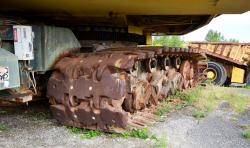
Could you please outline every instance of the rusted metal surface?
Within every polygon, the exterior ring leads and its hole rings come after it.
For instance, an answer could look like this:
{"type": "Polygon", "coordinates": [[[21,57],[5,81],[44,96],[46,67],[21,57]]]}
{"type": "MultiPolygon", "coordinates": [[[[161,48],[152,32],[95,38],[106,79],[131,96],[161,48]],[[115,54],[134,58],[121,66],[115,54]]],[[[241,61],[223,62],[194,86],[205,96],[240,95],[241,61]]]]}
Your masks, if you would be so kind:
{"type": "Polygon", "coordinates": [[[151,110],[162,100],[177,90],[181,90],[193,86],[198,83],[203,72],[206,68],[205,57],[200,54],[198,50],[178,48],[145,47],[141,48],[123,48],[107,49],[103,51],[91,53],[84,53],[71,57],[66,57],[60,61],[55,66],[55,70],[48,82],[47,95],[50,99],[52,112],[55,118],[60,122],[64,124],[74,126],[92,129],[99,129],[105,131],[111,131],[119,129],[125,129],[128,125],[136,127],[142,127],[153,122],[155,117],[151,110]]]}
{"type": "Polygon", "coordinates": [[[230,43],[224,42],[226,43],[220,42],[191,42],[190,45],[191,48],[198,50],[201,52],[205,52],[208,56],[215,57],[241,66],[246,66],[250,64],[250,43],[230,43]]]}

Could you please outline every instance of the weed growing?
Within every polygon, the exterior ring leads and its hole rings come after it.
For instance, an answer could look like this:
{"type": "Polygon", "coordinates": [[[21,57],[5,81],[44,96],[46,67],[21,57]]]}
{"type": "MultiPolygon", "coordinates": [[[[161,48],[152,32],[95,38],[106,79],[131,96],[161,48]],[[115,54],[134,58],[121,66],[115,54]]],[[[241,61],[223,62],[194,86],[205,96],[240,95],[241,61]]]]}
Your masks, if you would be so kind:
{"type": "Polygon", "coordinates": [[[171,112],[169,111],[173,110],[174,106],[167,101],[164,100],[164,101],[159,104],[156,109],[155,114],[161,116],[165,114],[171,112]]]}
{"type": "Polygon", "coordinates": [[[206,116],[207,112],[208,111],[202,110],[196,110],[195,112],[194,110],[193,117],[194,117],[198,119],[204,118],[206,116]]]}
{"type": "Polygon", "coordinates": [[[249,128],[247,124],[243,124],[239,126],[241,127],[239,128],[244,129],[248,129],[249,128]]]}
{"type": "Polygon", "coordinates": [[[178,106],[176,106],[176,109],[183,108],[181,107],[190,105],[194,106],[197,110],[194,114],[195,117],[202,118],[202,117],[207,115],[207,113],[211,111],[217,107],[220,103],[224,101],[229,102],[230,106],[232,106],[233,109],[238,112],[243,112],[246,107],[246,106],[250,104],[250,97],[242,95],[242,94],[237,92],[237,90],[233,90],[229,88],[216,86],[212,85],[207,85],[206,87],[202,87],[200,86],[186,90],[182,92],[178,92],[174,95],[169,98],[178,98],[182,100],[182,104],[178,104],[178,106]]]}
{"type": "Polygon", "coordinates": [[[97,130],[88,130],[80,128],[74,127],[67,127],[70,131],[71,133],[76,134],[81,134],[80,137],[82,139],[90,139],[96,137],[101,136],[103,133],[97,130]]]}
{"type": "Polygon", "coordinates": [[[8,130],[8,126],[6,124],[0,123],[0,132],[3,131],[4,131],[8,130]]]}
{"type": "Polygon", "coordinates": [[[250,139],[250,130],[246,130],[248,131],[244,131],[243,134],[242,134],[244,138],[249,139],[250,139]]]}
{"type": "Polygon", "coordinates": [[[168,143],[166,136],[161,136],[163,137],[160,137],[156,139],[155,138],[155,142],[154,147],[157,148],[167,148],[167,141],[168,143]]]}
{"type": "Polygon", "coordinates": [[[243,87],[249,89],[250,89],[250,85],[246,85],[246,86],[243,87]]]}
{"type": "Polygon", "coordinates": [[[155,142],[155,147],[160,148],[166,148],[167,146],[167,141],[166,137],[158,137],[155,135],[151,134],[147,128],[137,129],[133,129],[129,131],[126,131],[122,133],[104,133],[100,131],[96,130],[88,130],[80,128],[74,127],[67,127],[71,133],[75,134],[79,134],[81,139],[89,139],[103,135],[105,135],[108,137],[115,138],[119,137],[124,138],[126,139],[130,137],[135,138],[144,139],[149,139],[155,142]]]}

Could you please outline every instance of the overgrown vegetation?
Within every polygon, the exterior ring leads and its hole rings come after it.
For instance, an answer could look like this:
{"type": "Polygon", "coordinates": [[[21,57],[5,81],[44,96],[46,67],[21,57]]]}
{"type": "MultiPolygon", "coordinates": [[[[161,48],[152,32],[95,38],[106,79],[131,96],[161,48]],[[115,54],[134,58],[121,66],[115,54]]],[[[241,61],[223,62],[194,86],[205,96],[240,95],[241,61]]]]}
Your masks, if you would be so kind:
{"type": "Polygon", "coordinates": [[[206,115],[208,111],[207,110],[203,110],[197,109],[198,110],[194,111],[193,116],[198,119],[204,118],[206,115]]]}
{"type": "Polygon", "coordinates": [[[177,109],[177,110],[192,104],[201,96],[201,92],[202,88],[203,87],[199,86],[198,87],[187,90],[183,92],[177,92],[173,95],[171,95],[168,99],[161,102],[157,107],[155,113],[160,116],[161,116],[172,111],[172,110],[177,109]]]}
{"type": "Polygon", "coordinates": [[[153,45],[157,46],[161,46],[176,47],[185,47],[187,46],[184,40],[180,38],[182,37],[179,36],[157,36],[153,38],[153,45]]]}
{"type": "Polygon", "coordinates": [[[201,97],[202,93],[202,86],[197,86],[197,87],[186,90],[183,92],[178,92],[174,95],[170,97],[173,98],[178,98],[182,100],[187,107],[187,105],[191,105],[195,102],[201,97]]]}
{"type": "Polygon", "coordinates": [[[167,141],[166,137],[158,137],[155,135],[150,133],[148,129],[147,128],[137,129],[132,129],[132,130],[121,133],[104,133],[100,131],[96,130],[88,130],[80,128],[74,127],[67,127],[71,133],[75,134],[79,134],[81,139],[89,139],[103,135],[107,136],[108,137],[115,138],[119,137],[126,138],[126,139],[130,137],[142,139],[149,139],[154,141],[157,148],[166,148],[167,146],[167,141]]]}
{"type": "Polygon", "coordinates": [[[129,136],[132,137],[136,138],[145,139],[152,138],[150,139],[154,138],[152,139],[157,139],[154,135],[150,135],[150,133],[148,129],[146,128],[142,128],[144,129],[134,129],[129,132],[128,133],[129,136]]]}
{"type": "Polygon", "coordinates": [[[250,139],[250,130],[246,130],[248,131],[244,131],[242,134],[244,138],[249,139],[250,139]]]}
{"type": "Polygon", "coordinates": [[[80,134],[80,138],[83,139],[90,139],[94,137],[101,136],[103,133],[97,130],[88,130],[80,128],[74,127],[67,127],[70,131],[72,133],[76,134],[80,134]]]}
{"type": "Polygon", "coordinates": [[[156,139],[154,147],[159,148],[167,148],[167,141],[168,143],[166,136],[161,136],[163,137],[160,137],[156,139]]]}
{"type": "Polygon", "coordinates": [[[246,85],[244,88],[250,89],[250,85],[246,85]]]}
{"type": "Polygon", "coordinates": [[[208,85],[205,87],[200,86],[193,88],[189,89],[182,92],[176,92],[176,94],[169,97],[168,100],[162,102],[157,106],[156,110],[156,114],[161,116],[165,114],[170,112],[175,109],[180,109],[186,106],[190,106],[191,105],[195,107],[193,114],[194,117],[200,119],[200,118],[204,118],[208,113],[216,108],[220,103],[224,101],[228,102],[233,109],[238,112],[243,112],[247,105],[250,105],[250,97],[237,93],[237,90],[233,90],[229,88],[216,86],[212,85],[208,85]]]}
{"type": "Polygon", "coordinates": [[[195,101],[193,105],[198,108],[205,110],[210,111],[217,107],[222,101],[224,101],[228,102],[233,109],[238,112],[243,112],[246,107],[246,106],[250,104],[250,98],[247,96],[242,95],[242,94],[237,92],[237,90],[233,90],[229,88],[216,86],[210,85],[208,85],[202,92],[200,97],[195,101]]]}
{"type": "Polygon", "coordinates": [[[174,109],[174,106],[167,101],[164,101],[160,103],[158,107],[157,105],[156,112],[155,113],[160,116],[164,115],[164,114],[168,113],[174,109]]]}
{"type": "Polygon", "coordinates": [[[243,129],[244,129],[244,130],[249,128],[247,124],[244,124],[240,125],[240,128],[243,129]]]}
{"type": "Polygon", "coordinates": [[[8,126],[6,124],[0,123],[0,132],[3,131],[4,131],[8,130],[8,126]]]}

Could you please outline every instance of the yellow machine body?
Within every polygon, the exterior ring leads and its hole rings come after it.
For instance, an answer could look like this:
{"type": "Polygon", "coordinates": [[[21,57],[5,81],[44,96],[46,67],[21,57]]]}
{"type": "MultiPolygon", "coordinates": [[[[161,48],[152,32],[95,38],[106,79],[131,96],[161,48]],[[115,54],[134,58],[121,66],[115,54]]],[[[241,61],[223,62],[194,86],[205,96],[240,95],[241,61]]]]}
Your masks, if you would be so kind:
{"type": "Polygon", "coordinates": [[[0,8],[0,13],[4,16],[16,16],[20,18],[25,18],[29,21],[23,23],[34,22],[34,19],[38,19],[38,21],[42,18],[45,24],[53,24],[59,26],[63,24],[66,26],[89,26],[122,27],[135,26],[132,30],[137,30],[136,34],[147,33],[154,35],[178,35],[185,34],[203,26],[210,22],[215,17],[221,14],[237,14],[247,12],[250,8],[249,0],[238,0],[233,2],[228,0],[122,0],[47,0],[10,0],[8,1],[1,1],[0,8]]]}
{"type": "Polygon", "coordinates": [[[234,83],[244,83],[244,80],[245,70],[237,67],[233,66],[231,78],[231,82],[234,83]]]}
{"type": "Polygon", "coordinates": [[[96,15],[103,16],[107,15],[111,12],[114,14],[137,15],[173,15],[200,14],[214,14],[237,13],[242,13],[249,10],[250,5],[249,0],[239,0],[235,1],[225,0],[35,0],[17,0],[11,1],[1,1],[1,6],[12,6],[10,7],[6,7],[2,10],[14,10],[34,12],[47,12],[47,15],[65,15],[69,14],[72,16],[77,16],[96,15]]]}

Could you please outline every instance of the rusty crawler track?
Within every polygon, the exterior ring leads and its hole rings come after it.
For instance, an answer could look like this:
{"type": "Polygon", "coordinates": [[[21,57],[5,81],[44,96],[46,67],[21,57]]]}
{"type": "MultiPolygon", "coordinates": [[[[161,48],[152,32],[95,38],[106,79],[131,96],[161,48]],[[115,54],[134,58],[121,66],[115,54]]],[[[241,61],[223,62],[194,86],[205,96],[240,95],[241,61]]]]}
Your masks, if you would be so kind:
{"type": "Polygon", "coordinates": [[[105,131],[114,131],[118,132],[129,127],[134,127],[139,128],[149,124],[154,123],[156,117],[153,113],[153,108],[162,100],[177,90],[187,89],[194,86],[204,78],[203,70],[207,68],[206,61],[206,57],[201,54],[198,50],[178,48],[145,47],[143,48],[130,48],[108,49],[104,51],[91,53],[84,53],[71,57],[65,57],[55,65],[55,70],[48,82],[47,95],[50,99],[52,103],[51,108],[54,117],[61,123],[67,125],[92,129],[97,129],[105,131]]]}

